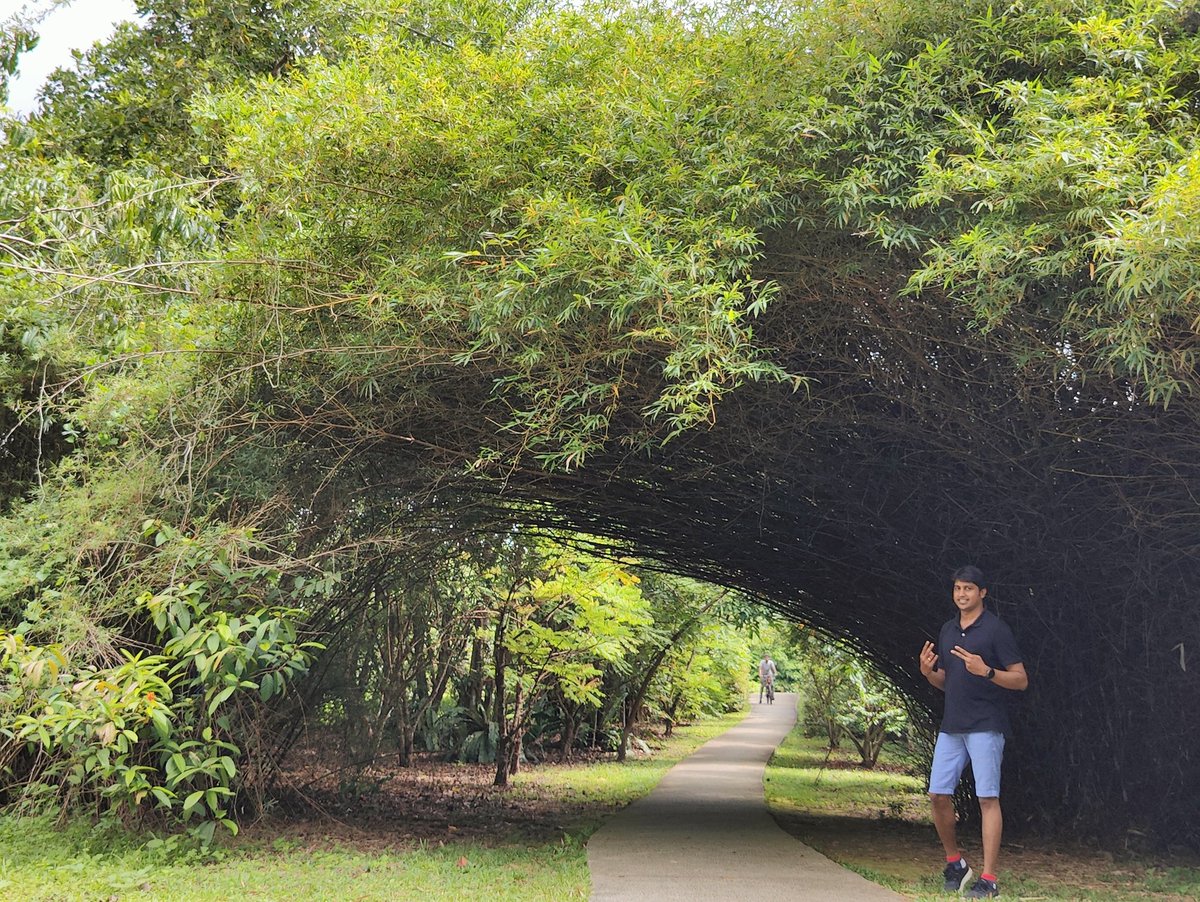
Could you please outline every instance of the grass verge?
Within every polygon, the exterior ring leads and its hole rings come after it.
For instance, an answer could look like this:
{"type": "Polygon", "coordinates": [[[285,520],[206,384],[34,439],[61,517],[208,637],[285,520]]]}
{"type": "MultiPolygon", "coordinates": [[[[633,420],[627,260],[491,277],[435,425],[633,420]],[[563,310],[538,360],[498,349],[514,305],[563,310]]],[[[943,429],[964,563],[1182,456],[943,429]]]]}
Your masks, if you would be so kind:
{"type": "MultiPolygon", "coordinates": [[[[777,820],[788,832],[839,863],[916,901],[946,900],[940,886],[942,851],[928,816],[924,777],[908,774],[895,758],[884,753],[880,767],[870,772],[856,767],[857,755],[844,749],[830,753],[819,739],[805,738],[798,727],[780,746],[765,776],[767,800],[777,820]]],[[[1001,859],[1000,885],[1004,898],[1042,902],[1190,902],[1200,899],[1200,860],[1172,861],[1142,857],[1117,858],[1103,851],[1062,842],[1025,840],[1005,843],[1001,859]]],[[[964,830],[960,836],[965,856],[973,865],[982,860],[978,838],[964,830]]]]}
{"type": "Polygon", "coordinates": [[[100,828],[77,820],[62,827],[45,818],[0,817],[0,899],[27,902],[73,902],[79,900],[114,902],[205,902],[235,898],[305,902],[321,900],[419,900],[429,902],[484,898],[492,902],[586,899],[590,890],[585,841],[608,814],[650,791],[671,766],[742,719],[743,712],[679,729],[674,736],[657,744],[652,756],[635,758],[620,766],[614,762],[539,766],[522,771],[509,793],[533,805],[566,803],[576,814],[556,840],[526,838],[519,823],[497,824],[495,836],[451,841],[405,840],[402,829],[391,830],[386,841],[347,838],[345,831],[276,823],[245,829],[240,837],[205,855],[117,830],[100,828]]]}
{"type": "Polygon", "coordinates": [[[368,853],[344,846],[313,850],[285,842],[221,852],[203,860],[180,854],[164,854],[108,836],[89,836],[83,824],[57,833],[50,822],[25,819],[5,824],[0,836],[4,851],[0,866],[0,898],[16,900],[171,900],[177,902],[239,898],[267,900],[308,900],[459,899],[475,896],[496,900],[586,899],[587,867],[581,845],[568,839],[561,843],[487,848],[467,843],[368,853]]]}
{"type": "Polygon", "coordinates": [[[639,756],[622,763],[603,761],[584,766],[562,765],[544,765],[524,771],[516,776],[515,789],[518,794],[553,798],[562,803],[582,804],[590,810],[572,829],[588,836],[602,822],[604,815],[613,809],[622,807],[650,792],[670,768],[708,741],[740,722],[749,713],[748,709],[718,718],[699,722],[678,730],[670,737],[662,741],[650,756],[639,756]]]}

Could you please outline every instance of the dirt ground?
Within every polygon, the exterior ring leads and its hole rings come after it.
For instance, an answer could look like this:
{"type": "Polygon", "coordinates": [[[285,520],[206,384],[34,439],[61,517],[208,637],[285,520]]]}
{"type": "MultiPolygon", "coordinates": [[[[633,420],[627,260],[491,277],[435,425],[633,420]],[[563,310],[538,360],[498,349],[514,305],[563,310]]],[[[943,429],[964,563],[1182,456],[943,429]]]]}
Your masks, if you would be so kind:
{"type": "MultiPolygon", "coordinates": [[[[292,753],[285,775],[286,788],[269,817],[258,825],[255,832],[316,846],[346,842],[364,849],[399,848],[464,839],[489,844],[513,841],[514,837],[534,842],[561,838],[563,834],[599,820],[612,811],[614,806],[587,799],[569,800],[529,784],[507,788],[493,786],[495,766],[452,763],[433,755],[418,755],[409,767],[401,767],[395,761],[381,760],[357,775],[332,769],[321,750],[313,748],[292,753]]],[[[552,761],[529,766],[545,769],[564,766],[552,761]]],[[[587,755],[578,755],[571,764],[588,760],[587,755]]]]}

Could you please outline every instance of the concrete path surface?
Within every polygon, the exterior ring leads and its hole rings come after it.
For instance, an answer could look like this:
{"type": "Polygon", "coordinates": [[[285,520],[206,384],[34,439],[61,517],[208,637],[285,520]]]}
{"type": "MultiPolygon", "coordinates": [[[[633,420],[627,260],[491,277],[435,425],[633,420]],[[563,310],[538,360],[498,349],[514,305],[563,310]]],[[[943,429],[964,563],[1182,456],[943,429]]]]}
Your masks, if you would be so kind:
{"type": "Polygon", "coordinates": [[[841,902],[893,902],[904,898],[844,869],[784,832],[771,817],[764,801],[763,775],[769,756],[796,723],[796,695],[780,693],[773,706],[753,704],[749,717],[671,769],[654,791],[616,815],[591,837],[587,849],[593,885],[592,902],[841,902]]]}

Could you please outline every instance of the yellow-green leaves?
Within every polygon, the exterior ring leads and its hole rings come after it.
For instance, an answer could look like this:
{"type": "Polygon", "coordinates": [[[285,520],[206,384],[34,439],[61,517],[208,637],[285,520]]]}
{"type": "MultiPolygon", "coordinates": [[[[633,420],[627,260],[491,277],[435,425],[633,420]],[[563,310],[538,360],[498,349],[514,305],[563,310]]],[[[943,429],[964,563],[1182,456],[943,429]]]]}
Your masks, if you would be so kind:
{"type": "Polygon", "coordinates": [[[778,81],[777,34],[649,10],[628,9],[595,16],[564,11],[513,30],[496,43],[419,46],[405,37],[373,39],[335,64],[315,63],[296,81],[219,99],[211,110],[230,130],[230,157],[242,172],[249,202],[243,224],[248,256],[307,260],[303,269],[250,275],[249,310],[269,302],[290,312],[259,317],[250,344],[303,356],[313,373],[282,376],[297,401],[313,393],[312,377],[360,398],[420,396],[419,380],[434,367],[470,366],[489,375],[496,422],[546,465],[573,468],[609,445],[614,418],[637,424],[626,440],[643,444],[710,421],[718,399],[750,380],[787,378],[755,343],[752,321],[771,301],[773,288],[752,275],[764,228],[783,220],[791,177],[777,165],[777,130],[791,127],[772,109],[789,87],[778,81]]]}

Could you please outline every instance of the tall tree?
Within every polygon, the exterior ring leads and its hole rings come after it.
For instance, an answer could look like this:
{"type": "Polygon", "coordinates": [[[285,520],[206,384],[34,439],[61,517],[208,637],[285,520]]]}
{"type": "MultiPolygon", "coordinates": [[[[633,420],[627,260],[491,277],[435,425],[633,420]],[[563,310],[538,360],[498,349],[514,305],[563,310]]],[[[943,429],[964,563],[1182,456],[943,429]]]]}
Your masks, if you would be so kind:
{"type": "Polygon", "coordinates": [[[636,579],[616,562],[585,558],[566,550],[542,547],[530,547],[513,557],[514,567],[498,581],[491,617],[495,696],[495,719],[499,727],[495,783],[504,786],[519,767],[524,736],[537,703],[552,685],[569,700],[599,704],[603,666],[622,663],[637,642],[637,630],[651,623],[647,605],[636,585],[636,579]]]}

